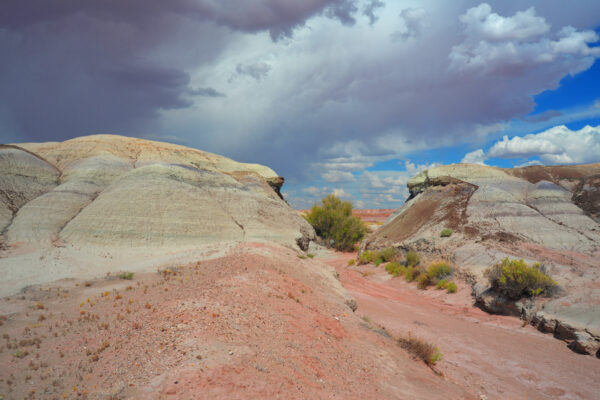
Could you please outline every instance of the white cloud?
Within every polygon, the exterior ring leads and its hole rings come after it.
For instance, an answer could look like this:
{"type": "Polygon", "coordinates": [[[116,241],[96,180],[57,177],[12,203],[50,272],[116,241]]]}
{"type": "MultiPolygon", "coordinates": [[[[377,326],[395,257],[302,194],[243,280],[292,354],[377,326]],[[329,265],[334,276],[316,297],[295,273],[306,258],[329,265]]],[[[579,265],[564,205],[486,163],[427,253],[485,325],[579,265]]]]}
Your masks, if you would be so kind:
{"type": "Polygon", "coordinates": [[[529,134],[522,137],[516,136],[510,139],[506,136],[492,146],[488,153],[489,157],[508,158],[538,156],[544,163],[557,164],[580,163],[596,162],[600,161],[600,126],[587,126],[574,132],[562,124],[537,134],[529,134]]]}
{"type": "Polygon", "coordinates": [[[518,167],[523,167],[539,165],[544,165],[538,160],[530,160],[532,161],[528,161],[519,165],[516,166],[518,167]]]}
{"type": "Polygon", "coordinates": [[[502,17],[496,13],[492,13],[492,8],[488,3],[483,3],[478,6],[470,9],[460,17],[460,21],[466,25],[465,31],[470,35],[477,36],[490,41],[517,40],[524,40],[533,38],[549,32],[550,26],[543,17],[536,16],[534,7],[518,12],[513,17],[502,17]]]}
{"type": "Polygon", "coordinates": [[[588,44],[600,40],[594,31],[578,31],[570,26],[563,27],[558,33],[558,40],[551,40],[546,34],[550,31],[550,26],[543,17],[537,16],[534,7],[517,13],[511,17],[504,17],[492,12],[491,6],[484,3],[469,10],[459,18],[465,26],[464,32],[466,37],[463,43],[453,47],[449,56],[452,70],[475,70],[513,75],[522,75],[536,65],[553,64],[564,73],[575,73],[588,68],[596,57],[600,57],[600,48],[591,48],[588,44]]]}
{"type": "Polygon", "coordinates": [[[391,37],[395,40],[405,40],[418,37],[426,26],[426,19],[427,13],[425,9],[420,7],[418,8],[409,8],[403,9],[400,13],[400,18],[403,25],[402,29],[395,32],[391,37]]]}
{"type": "Polygon", "coordinates": [[[343,171],[333,170],[321,174],[321,177],[327,182],[331,183],[350,182],[355,180],[355,179],[352,173],[343,171]]]}
{"type": "Polygon", "coordinates": [[[333,195],[343,199],[347,199],[352,198],[352,195],[348,194],[343,188],[335,188],[332,193],[333,195]]]}
{"type": "Polygon", "coordinates": [[[470,152],[465,155],[461,161],[461,163],[478,164],[485,165],[484,161],[488,158],[487,157],[482,149],[477,149],[477,150],[470,152]]]}

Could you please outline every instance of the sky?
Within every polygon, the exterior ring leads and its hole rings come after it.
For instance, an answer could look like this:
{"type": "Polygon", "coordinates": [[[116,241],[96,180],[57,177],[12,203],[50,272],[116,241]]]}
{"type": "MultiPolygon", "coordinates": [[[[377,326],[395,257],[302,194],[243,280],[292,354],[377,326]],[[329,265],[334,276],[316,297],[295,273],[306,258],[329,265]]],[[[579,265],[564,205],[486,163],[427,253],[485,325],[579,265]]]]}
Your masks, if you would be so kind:
{"type": "Polygon", "coordinates": [[[85,0],[3,0],[0,4],[0,143],[59,141],[90,134],[110,133],[176,143],[231,157],[238,161],[265,164],[287,179],[282,193],[294,208],[307,208],[327,194],[335,194],[361,208],[397,208],[406,200],[408,178],[435,165],[466,162],[503,167],[600,162],[600,28],[600,0],[504,0],[500,1],[436,0],[85,0]]]}

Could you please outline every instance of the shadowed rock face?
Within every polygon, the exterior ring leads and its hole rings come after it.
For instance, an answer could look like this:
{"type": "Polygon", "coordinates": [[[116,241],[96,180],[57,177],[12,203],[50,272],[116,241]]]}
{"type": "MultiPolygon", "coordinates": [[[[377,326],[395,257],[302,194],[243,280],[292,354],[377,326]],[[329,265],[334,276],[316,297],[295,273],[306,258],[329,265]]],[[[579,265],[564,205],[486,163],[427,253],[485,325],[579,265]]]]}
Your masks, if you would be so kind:
{"type": "Polygon", "coordinates": [[[118,257],[119,249],[150,249],[166,253],[193,248],[210,243],[245,241],[270,241],[293,247],[303,245],[315,236],[313,229],[282,200],[278,192],[284,180],[271,169],[257,164],[244,164],[216,155],[177,145],[111,135],[95,135],[70,140],[60,143],[29,143],[0,147],[0,230],[3,246],[10,251],[0,259],[0,264],[12,255],[45,249],[46,253],[59,249],[112,249],[109,257],[118,257]]]}
{"type": "Polygon", "coordinates": [[[520,314],[561,338],[571,341],[575,350],[594,354],[600,347],[600,269],[597,261],[600,255],[600,164],[553,167],[535,167],[504,169],[476,165],[459,164],[429,169],[409,180],[410,199],[387,220],[386,224],[363,242],[362,248],[381,248],[391,246],[406,250],[413,249],[432,257],[449,257],[465,276],[472,280],[475,294],[484,307],[492,311],[520,314]],[[510,304],[490,293],[484,271],[507,256],[543,263],[563,291],[556,298],[510,304]],[[440,231],[450,227],[453,231],[451,238],[440,238],[440,231]]]}

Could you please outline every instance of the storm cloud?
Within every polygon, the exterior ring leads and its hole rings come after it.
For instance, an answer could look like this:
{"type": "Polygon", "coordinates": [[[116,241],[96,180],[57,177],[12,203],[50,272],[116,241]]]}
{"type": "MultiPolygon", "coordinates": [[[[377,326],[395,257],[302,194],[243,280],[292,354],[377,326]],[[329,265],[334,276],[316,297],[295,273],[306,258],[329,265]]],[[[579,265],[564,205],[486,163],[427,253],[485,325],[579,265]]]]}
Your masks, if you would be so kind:
{"type": "Polygon", "coordinates": [[[596,28],[600,23],[600,3],[572,2],[566,9],[562,1],[501,1],[485,3],[480,1],[288,0],[139,0],[119,1],[87,0],[4,0],[0,5],[0,141],[33,141],[62,140],[91,133],[111,133],[168,140],[174,137],[189,145],[245,161],[269,165],[292,182],[306,181],[309,176],[320,176],[328,182],[353,182],[353,173],[383,159],[407,157],[411,152],[465,143],[479,143],[500,138],[505,124],[515,118],[523,118],[534,109],[533,95],[558,87],[561,78],[588,69],[598,57],[596,28]]]}

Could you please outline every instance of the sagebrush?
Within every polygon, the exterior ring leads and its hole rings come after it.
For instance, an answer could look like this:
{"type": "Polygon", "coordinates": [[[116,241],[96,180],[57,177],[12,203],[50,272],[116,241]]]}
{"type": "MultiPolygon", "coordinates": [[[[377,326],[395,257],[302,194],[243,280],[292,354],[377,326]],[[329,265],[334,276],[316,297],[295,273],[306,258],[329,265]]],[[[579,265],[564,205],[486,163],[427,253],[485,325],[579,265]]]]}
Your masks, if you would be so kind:
{"type": "Polygon", "coordinates": [[[351,203],[344,201],[333,195],[329,195],[321,200],[321,205],[315,204],[305,218],[314,228],[317,234],[324,239],[327,245],[341,251],[353,251],[355,243],[361,240],[368,231],[366,225],[358,218],[352,216],[352,211],[353,207],[351,203]]]}
{"type": "Polygon", "coordinates": [[[557,284],[543,269],[539,263],[534,263],[531,267],[522,259],[519,260],[506,257],[499,263],[495,265],[486,271],[486,275],[492,288],[499,293],[511,299],[519,299],[525,296],[536,296],[545,293],[549,293],[557,284]]]}

